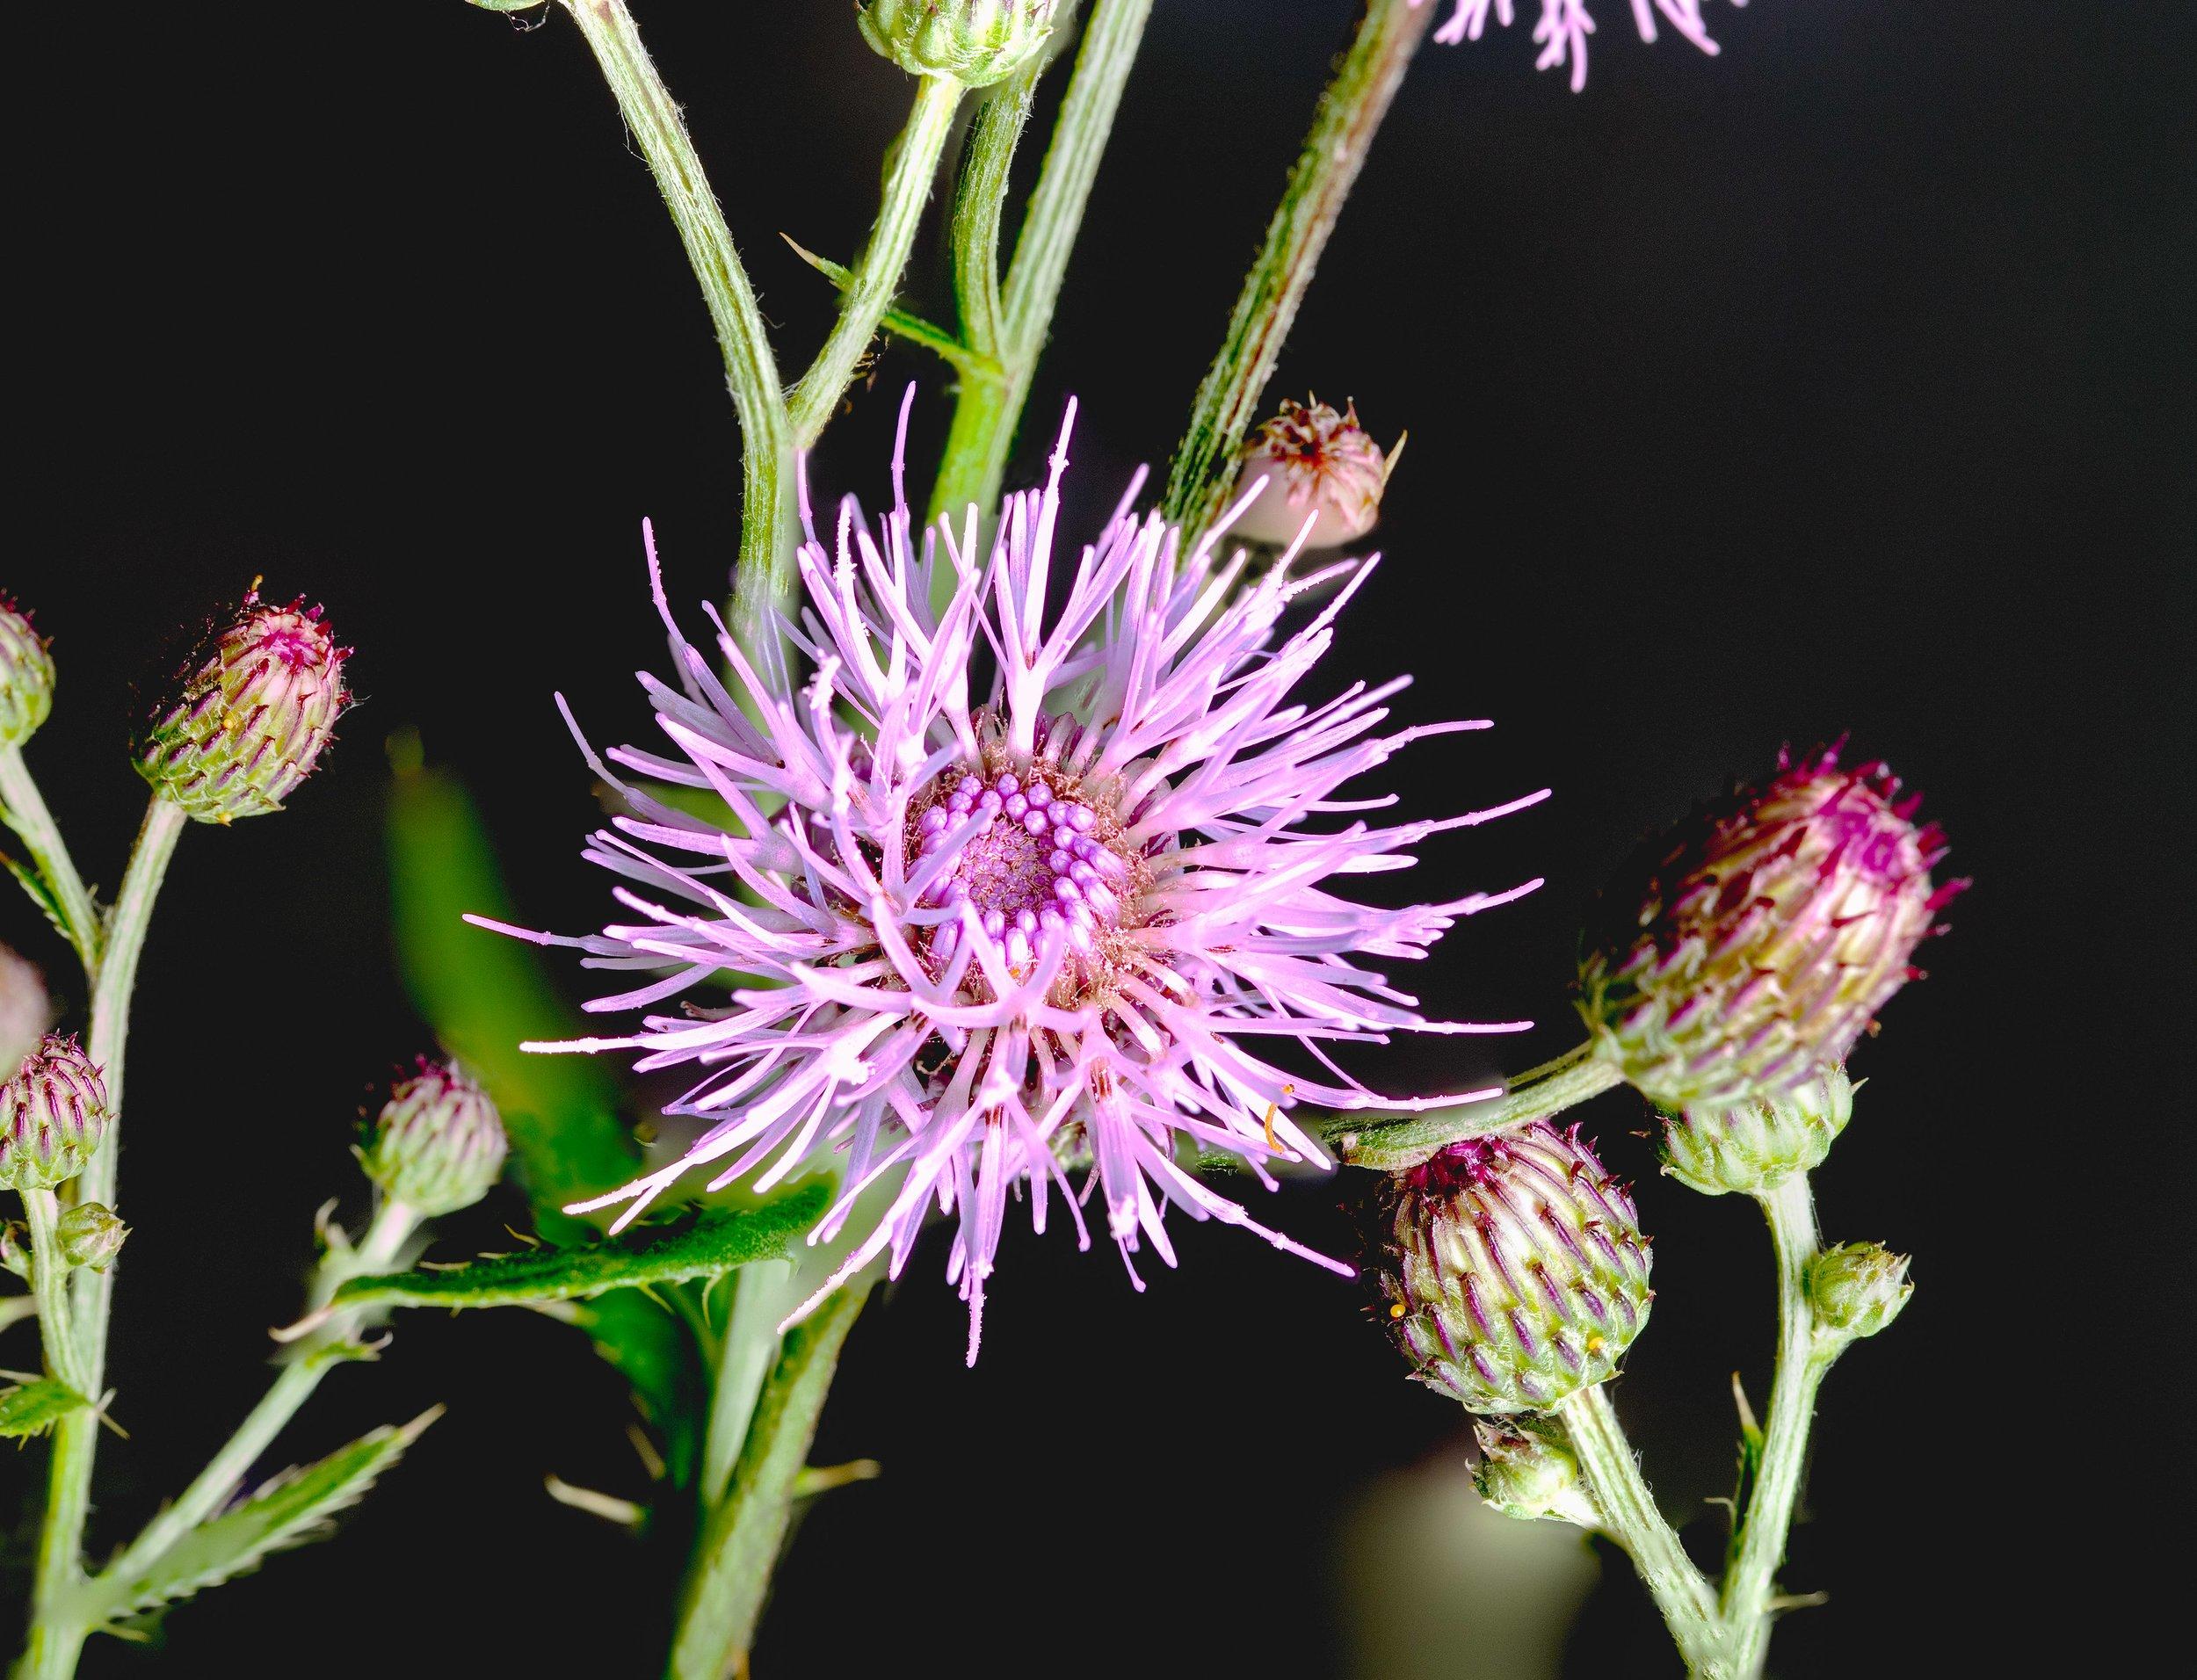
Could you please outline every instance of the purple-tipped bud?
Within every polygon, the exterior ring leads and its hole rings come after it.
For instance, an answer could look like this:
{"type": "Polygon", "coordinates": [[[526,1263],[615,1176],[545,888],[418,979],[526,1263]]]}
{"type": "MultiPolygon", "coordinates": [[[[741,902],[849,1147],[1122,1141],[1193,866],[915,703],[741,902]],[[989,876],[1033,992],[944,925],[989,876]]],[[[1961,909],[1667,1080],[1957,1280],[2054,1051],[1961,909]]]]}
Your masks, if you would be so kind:
{"type": "Polygon", "coordinates": [[[50,1033],[0,1090],[0,1183],[18,1191],[50,1189],[78,1175],[97,1152],[110,1121],[103,1078],[72,1038],[50,1033]]]}
{"type": "Polygon", "coordinates": [[[1547,1410],[1577,1390],[1608,1379],[1649,1315],[1650,1252],[1628,1190],[1608,1176],[1578,1133],[1538,1122],[1516,1131],[1460,1142],[1396,1177],[1392,1244],[1382,1281],[1393,1331],[1417,1377],[1481,1414],[1547,1410]]]}
{"type": "Polygon", "coordinates": [[[1861,1242],[1838,1245],[1821,1252],[1809,1264],[1807,1278],[1808,1295],[1823,1330],[1848,1341],[1874,1335],[1899,1314],[1914,1288],[1907,1277],[1910,1257],[1896,1255],[1878,1244],[1861,1242]]]}
{"type": "Polygon", "coordinates": [[[0,749],[21,746],[49,715],[57,674],[46,641],[11,597],[0,594],[0,749]]]}
{"type": "Polygon", "coordinates": [[[1026,66],[1044,48],[1054,26],[1058,0],[863,0],[857,15],[859,29],[874,49],[912,75],[949,76],[971,88],[992,85],[1026,66]]]}
{"type": "Polygon", "coordinates": [[[1832,1066],[1783,1092],[1726,1104],[1695,1104],[1665,1119],[1662,1151],[1667,1174],[1704,1194],[1761,1194],[1797,1171],[1809,1171],[1820,1164],[1852,1116],[1853,1086],[1842,1069],[1832,1066]]]}
{"type": "Polygon", "coordinates": [[[375,1120],[359,1157],[366,1173],[393,1199],[406,1205],[424,1219],[458,1212],[482,1199],[499,1177],[509,1147],[500,1113],[485,1090],[456,1067],[420,1060],[417,1075],[398,1083],[375,1120]]]}
{"type": "Polygon", "coordinates": [[[128,1227],[109,1209],[99,1203],[84,1203],[67,1210],[57,1221],[54,1233],[63,1262],[70,1267],[88,1267],[94,1271],[103,1271],[112,1265],[128,1234],[128,1227]]]}
{"type": "Polygon", "coordinates": [[[1233,534],[1247,540],[1287,547],[1312,521],[1304,546],[1312,549],[1337,548],[1358,539],[1374,526],[1392,461],[1360,424],[1352,404],[1341,412],[1315,399],[1309,405],[1285,399],[1277,416],[1265,424],[1249,440],[1237,482],[1239,497],[1264,478],[1266,485],[1233,525],[1233,534]]]}
{"type": "Polygon", "coordinates": [[[1940,832],[1911,821],[1919,799],[1900,797],[1900,784],[1882,764],[1842,769],[1834,749],[1783,767],[1774,781],[1708,808],[1645,851],[1626,879],[1605,898],[1612,927],[1583,963],[1581,1009],[1600,1054],[1634,1086],[1665,1110],[1735,1103],[1788,1090],[1843,1059],[1889,997],[1917,973],[1910,960],[1944,905],[1966,882],[1933,887],[1930,871],[1946,851],[1940,832]]]}
{"type": "Polygon", "coordinates": [[[1475,1430],[1482,1457],[1474,1481],[1481,1497],[1498,1512],[1518,1518],[1564,1520],[1589,1528],[1599,1527],[1600,1519],[1584,1483],[1578,1463],[1561,1429],[1526,1416],[1497,1422],[1476,1421],[1475,1430]]]}
{"type": "Polygon", "coordinates": [[[284,607],[262,604],[256,589],[248,593],[240,612],[204,645],[139,737],[135,749],[138,768],[155,789],[199,822],[221,822],[275,812],[313,770],[349,699],[342,676],[350,650],[336,645],[317,606],[308,608],[301,598],[284,607]]]}
{"type": "Polygon", "coordinates": [[[53,1017],[53,1009],[39,968],[10,948],[0,946],[0,1075],[11,1075],[40,1045],[53,1017]]]}

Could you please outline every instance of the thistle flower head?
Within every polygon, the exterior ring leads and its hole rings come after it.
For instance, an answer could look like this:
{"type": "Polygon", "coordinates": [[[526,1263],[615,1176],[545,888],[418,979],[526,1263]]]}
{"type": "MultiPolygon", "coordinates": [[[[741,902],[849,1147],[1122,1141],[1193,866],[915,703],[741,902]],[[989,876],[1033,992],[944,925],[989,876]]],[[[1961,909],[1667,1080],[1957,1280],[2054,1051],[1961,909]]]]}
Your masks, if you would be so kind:
{"type": "Polygon", "coordinates": [[[857,14],[861,33],[874,49],[912,75],[949,76],[973,89],[993,84],[1023,68],[1046,47],[1054,25],[1058,0],[864,0],[857,14]]]}
{"type": "Polygon", "coordinates": [[[47,644],[11,597],[0,593],[0,749],[18,747],[39,728],[49,713],[57,677],[47,644]]]}
{"type": "Polygon", "coordinates": [[[350,650],[336,645],[317,606],[308,608],[301,598],[279,608],[262,603],[255,585],[235,616],[210,634],[140,734],[135,750],[139,770],[154,789],[199,822],[220,822],[274,812],[308,775],[332,736],[333,726],[349,701],[342,675],[350,650]]]}
{"type": "Polygon", "coordinates": [[[396,1084],[373,1124],[359,1155],[364,1170],[388,1196],[425,1218],[435,1218],[467,1208],[484,1198],[499,1177],[508,1151],[508,1140],[499,1112],[486,1090],[454,1064],[434,1063],[421,1058],[415,1074],[396,1084]]]}
{"type": "Polygon", "coordinates": [[[1787,1090],[1727,1104],[1696,1104],[1665,1118],[1662,1145],[1666,1173],[1704,1194],[1760,1194],[1798,1171],[1810,1171],[1824,1161],[1831,1146],[1852,1116],[1853,1086],[1841,1068],[1825,1068],[1787,1090]]]}
{"type": "Polygon", "coordinates": [[[1393,1333],[1418,1379],[1483,1415],[1547,1410],[1577,1390],[1609,1378],[1650,1313],[1650,1249],[1628,1191],[1608,1176],[1577,1130],[1537,1122],[1515,1131],[1461,1141],[1397,1177],[1392,1187],[1391,1246],[1382,1280],[1393,1333]]]}
{"type": "MultiPolygon", "coordinates": [[[[1583,91],[1587,78],[1587,40],[1597,28],[1585,0],[1539,0],[1539,13],[1531,38],[1541,49],[1535,68],[1543,70],[1570,66],[1571,91],[1583,91]]],[[[1651,44],[1658,39],[1658,18],[1706,54],[1715,55],[1720,48],[1708,33],[1702,14],[1703,0],[1630,0],[1631,13],[1641,40],[1651,44]]],[[[1480,40],[1490,18],[1506,28],[1516,21],[1515,0],[1456,0],[1452,15],[1435,31],[1436,40],[1447,44],[1480,40]]],[[[1413,4],[1432,4],[1435,0],[1413,0],[1413,4]]],[[[1734,6],[1744,6],[1747,0],[1731,0],[1734,6]]]]}
{"type": "Polygon", "coordinates": [[[1734,1104],[1787,1090],[1841,1061],[1891,995],[1917,973],[1909,961],[1938,912],[1966,883],[1933,887],[1930,872],[1947,849],[1937,827],[1914,825],[1919,796],[1901,797],[1899,783],[1881,763],[1845,769],[1835,749],[1792,762],[1765,789],[1743,791],[1650,844],[1605,898],[1609,930],[1583,962],[1581,1008],[1600,1054],[1650,1100],[1669,1110],[1734,1104]]]}
{"type": "Polygon", "coordinates": [[[845,502],[827,547],[812,529],[798,559],[807,605],[791,635],[816,673],[798,694],[721,629],[713,655],[671,634],[678,687],[644,678],[670,751],[616,750],[629,810],[588,854],[620,876],[627,918],[577,944],[599,968],[653,971],[589,1007],[606,1014],[684,1001],[627,1033],[563,1047],[639,1050],[641,1069],[697,1065],[697,1082],[672,1110],[707,1123],[684,1155],[588,1206],[628,1202],[622,1223],[695,1166],[765,1191],[816,1160],[839,1162],[843,1192],[811,1239],[850,1247],[828,1290],[882,1253],[898,1274],[931,1208],[959,1215],[946,1270],[971,1309],[970,1358],[1010,1198],[1026,1199],[1034,1229],[1062,1208],[1084,1244],[1086,1198],[1126,1259],[1149,1248],[1172,1264],[1165,1210],[1241,1225],[1302,1254],[1184,1166],[1185,1145],[1236,1154],[1270,1185],[1267,1162],[1326,1160],[1290,1112],[1300,1101],[1349,1109],[1381,1100],[1338,1068],[1327,1047],[1425,1025],[1377,965],[1415,959],[1455,919],[1527,890],[1393,909],[1359,904],[1334,889],[1356,876],[1403,866],[1420,841],[1500,812],[1382,825],[1383,798],[1343,800],[1338,791],[1439,726],[1381,730],[1400,683],[1350,685],[1323,702],[1294,699],[1368,568],[1343,564],[1307,581],[1347,580],[1313,619],[1286,634],[1280,622],[1300,585],[1282,563],[1245,585],[1245,563],[1122,507],[1078,559],[1056,544],[1065,431],[1046,489],[1008,500],[988,560],[974,549],[977,518],[919,532],[901,498],[874,530],[845,502]],[[648,781],[715,793],[729,815],[716,822],[655,798],[648,781]],[[873,1228],[845,1229],[859,1197],[874,1188],[890,1206],[873,1228]],[[1302,1059],[1293,1072],[1271,1059],[1284,1044],[1302,1059]]]}
{"type": "Polygon", "coordinates": [[[1824,1329],[1848,1341],[1874,1335],[1902,1312],[1914,1289],[1907,1276],[1911,1260],[1873,1242],[1839,1244],[1818,1254],[1809,1264],[1806,1283],[1810,1303],[1824,1329]]]}
{"type": "Polygon", "coordinates": [[[18,1191],[50,1189],[78,1175],[97,1153],[110,1119],[104,1079],[73,1038],[49,1033],[0,1090],[0,1183],[18,1191]]]}
{"type": "Polygon", "coordinates": [[[1259,428],[1248,444],[1238,481],[1238,496],[1247,495],[1263,482],[1265,488],[1246,504],[1233,528],[1237,537],[1281,547],[1302,540],[1303,547],[1316,550],[1344,547],[1367,533],[1375,523],[1391,460],[1360,425],[1352,403],[1340,412],[1316,399],[1307,405],[1285,398],[1277,415],[1259,428]]]}

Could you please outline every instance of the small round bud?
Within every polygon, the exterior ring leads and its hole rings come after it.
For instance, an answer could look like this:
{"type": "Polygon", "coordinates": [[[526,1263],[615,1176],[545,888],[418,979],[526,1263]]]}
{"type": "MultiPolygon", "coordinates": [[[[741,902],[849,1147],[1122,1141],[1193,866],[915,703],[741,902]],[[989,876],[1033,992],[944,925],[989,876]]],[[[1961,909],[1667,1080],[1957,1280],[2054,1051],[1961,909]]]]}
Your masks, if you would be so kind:
{"type": "Polygon", "coordinates": [[[236,618],[209,637],[141,734],[134,749],[139,770],[156,790],[199,822],[221,822],[274,812],[311,772],[349,699],[342,677],[349,650],[337,646],[317,607],[307,608],[301,598],[283,608],[263,605],[254,587],[236,618]]]}
{"type": "Polygon", "coordinates": [[[1246,449],[1235,494],[1241,497],[1263,478],[1266,484],[1231,527],[1236,537],[1285,547],[1312,521],[1303,546],[1313,550],[1338,547],[1358,539],[1374,526],[1392,461],[1360,425],[1352,404],[1341,412],[1316,400],[1308,405],[1284,399],[1278,415],[1255,432],[1246,449]]]}
{"type": "Polygon", "coordinates": [[[1823,1162],[1831,1144],[1851,1119],[1853,1086],[1842,1069],[1832,1067],[1784,1092],[1722,1105],[1697,1104],[1665,1119],[1663,1148],[1666,1173],[1704,1194],[1760,1194],[1797,1171],[1811,1170],[1823,1162]]]}
{"type": "Polygon", "coordinates": [[[1807,1286],[1809,1301],[1824,1330],[1852,1340],[1875,1335],[1898,1315],[1913,1291],[1907,1276],[1911,1258],[1893,1254],[1878,1244],[1862,1242],[1838,1245],[1817,1255],[1808,1268],[1807,1286]]]}
{"type": "Polygon", "coordinates": [[[76,1176],[96,1154],[110,1121],[103,1078],[73,1039],[50,1033],[0,1090],[0,1183],[18,1191],[50,1189],[76,1176]]]}
{"type": "Polygon", "coordinates": [[[1787,1090],[1843,1059],[1884,1003],[1915,973],[1909,960],[1940,909],[1966,882],[1934,888],[1929,873],[1946,851],[1940,831],[1911,822],[1919,799],[1899,797],[1899,784],[1881,764],[1842,770],[1832,749],[1784,768],[1765,789],[1743,791],[1647,847],[1604,902],[1610,925],[1583,963],[1581,1009],[1600,1054],[1650,1100],[1668,1110],[1729,1104],[1787,1090]]]}
{"type": "Polygon", "coordinates": [[[40,969],[11,949],[0,945],[0,1075],[11,1075],[40,1045],[53,1017],[53,1010],[40,969]]]}
{"type": "Polygon", "coordinates": [[[11,597],[0,594],[0,748],[18,747],[36,731],[49,714],[56,678],[55,670],[46,641],[11,597]]]}
{"type": "Polygon", "coordinates": [[[1383,1284],[1394,1333],[1417,1378],[1482,1414],[1547,1410],[1579,1388],[1607,1379],[1648,1316],[1650,1252],[1628,1190],[1608,1177],[1577,1131],[1538,1122],[1513,1132],[1462,1141],[1394,1180],[1393,1241],[1383,1284]]]}
{"type": "Polygon", "coordinates": [[[33,1263],[29,1234],[26,1225],[22,1220],[11,1220],[0,1227],[0,1267],[26,1280],[33,1277],[33,1263]]]}
{"type": "Polygon", "coordinates": [[[1046,47],[1055,23],[1058,0],[866,0],[857,14],[860,31],[874,49],[912,75],[953,77],[970,89],[990,85],[1024,68],[1046,47]]]}
{"type": "Polygon", "coordinates": [[[1599,1526],[1599,1517],[1586,1489],[1578,1463],[1559,1429],[1536,1424],[1533,1419],[1507,1419],[1501,1423],[1476,1421],[1475,1430],[1482,1457],[1475,1476],[1476,1488],[1486,1503],[1503,1514],[1522,1519],[1550,1519],[1568,1521],[1590,1528],[1599,1526]]]}
{"type": "Polygon", "coordinates": [[[88,1267],[96,1271],[104,1271],[113,1263],[128,1233],[128,1228],[110,1209],[98,1203],[85,1203],[67,1210],[56,1222],[55,1235],[63,1261],[71,1267],[88,1267]]]}
{"type": "Polygon", "coordinates": [[[427,1219],[457,1212],[481,1200],[498,1178],[509,1146],[499,1112],[484,1090],[455,1067],[420,1060],[417,1075],[397,1084],[373,1124],[359,1157],[366,1173],[389,1196],[427,1219]]]}

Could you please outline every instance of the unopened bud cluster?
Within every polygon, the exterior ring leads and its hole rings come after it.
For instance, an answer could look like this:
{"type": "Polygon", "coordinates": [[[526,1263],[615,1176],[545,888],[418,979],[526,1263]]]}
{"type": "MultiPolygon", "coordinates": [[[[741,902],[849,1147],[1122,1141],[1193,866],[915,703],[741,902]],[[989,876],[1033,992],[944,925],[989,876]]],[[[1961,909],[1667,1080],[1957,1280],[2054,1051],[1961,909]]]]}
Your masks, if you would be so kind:
{"type": "Polygon", "coordinates": [[[267,605],[250,591],[240,612],[203,646],[144,727],[134,747],[138,768],[156,792],[199,822],[220,822],[275,812],[308,774],[332,737],[334,726],[348,701],[342,672],[349,650],[337,645],[317,607],[267,605]]]}
{"type": "Polygon", "coordinates": [[[12,600],[0,595],[0,749],[18,747],[35,732],[49,714],[56,680],[55,670],[47,643],[12,600]]]}
{"type": "Polygon", "coordinates": [[[1769,785],[1703,812],[1644,854],[1636,880],[1620,885],[1609,901],[1617,924],[1587,957],[1582,970],[1582,1009],[1599,1053],[1633,1085],[1664,1109],[1734,1104],[1787,1090],[1844,1058],[1882,1006],[1915,973],[1909,960],[1940,909],[1963,883],[1934,887],[1930,871],[1946,850],[1939,830],[1912,822],[1918,804],[1881,764],[1848,770],[1831,750],[1786,767],[1769,785]]]}
{"type": "Polygon", "coordinates": [[[366,1175],[389,1196],[426,1219],[457,1212],[481,1200],[499,1177],[509,1146],[500,1114],[484,1089],[455,1067],[421,1061],[417,1074],[396,1085],[374,1121],[359,1155],[366,1175]]]}
{"type": "Polygon", "coordinates": [[[1852,1116],[1853,1087],[1843,1069],[1830,1066],[1786,1091],[1723,1104],[1696,1104],[1665,1119],[1661,1148],[1667,1174],[1706,1194],[1762,1194],[1793,1175],[1818,1167],[1852,1116]]]}
{"type": "Polygon", "coordinates": [[[105,1134],[110,1119],[103,1078],[73,1039],[49,1033],[0,1090],[0,1184],[18,1191],[49,1190],[77,1176],[95,1155],[105,1134]]]}
{"type": "Polygon", "coordinates": [[[972,89],[990,85],[1021,69],[1044,49],[1054,27],[1058,0],[866,0],[857,15],[861,33],[874,49],[913,75],[950,77],[972,89]]]}
{"type": "Polygon", "coordinates": [[[1512,1132],[1460,1141],[1399,1176],[1395,1184],[1389,1263],[1382,1278],[1393,1332],[1418,1379],[1481,1414],[1548,1410],[1574,1392],[1610,1377],[1650,1313],[1650,1249],[1628,1190],[1607,1175],[1575,1126],[1563,1131],[1541,1121],[1512,1132]]]}

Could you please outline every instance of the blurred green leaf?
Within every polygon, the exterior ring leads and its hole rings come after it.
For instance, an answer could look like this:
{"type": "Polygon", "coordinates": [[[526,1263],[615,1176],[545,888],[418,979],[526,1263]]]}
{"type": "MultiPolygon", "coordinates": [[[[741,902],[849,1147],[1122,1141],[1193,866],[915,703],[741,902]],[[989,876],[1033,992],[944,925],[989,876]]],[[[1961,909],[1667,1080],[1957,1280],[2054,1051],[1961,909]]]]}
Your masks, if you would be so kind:
{"type": "Polygon", "coordinates": [[[356,1278],[341,1285],[330,1303],[336,1309],[398,1306],[465,1308],[520,1305],[591,1297],[616,1288],[662,1285],[717,1277],[753,1261],[785,1258],[794,1240],[816,1222],[830,1201],[830,1186],[816,1181],[756,1210],[706,1209],[691,1224],[654,1234],[640,1243],[610,1241],[585,1249],[537,1249],[446,1269],[356,1278]]]}
{"type": "Polygon", "coordinates": [[[91,1404],[85,1397],[55,1379],[39,1379],[0,1391],[0,1437],[28,1438],[45,1433],[67,1415],[91,1404]]]}
{"type": "Polygon", "coordinates": [[[311,1466],[285,1473],[265,1484],[242,1504],[193,1528],[141,1571],[127,1578],[98,1578],[91,1586],[98,1597],[98,1614],[103,1620],[174,1602],[253,1569],[273,1552],[323,1537],[326,1519],[357,1502],[443,1410],[438,1406],[403,1426],[380,1429],[311,1466]]]}

